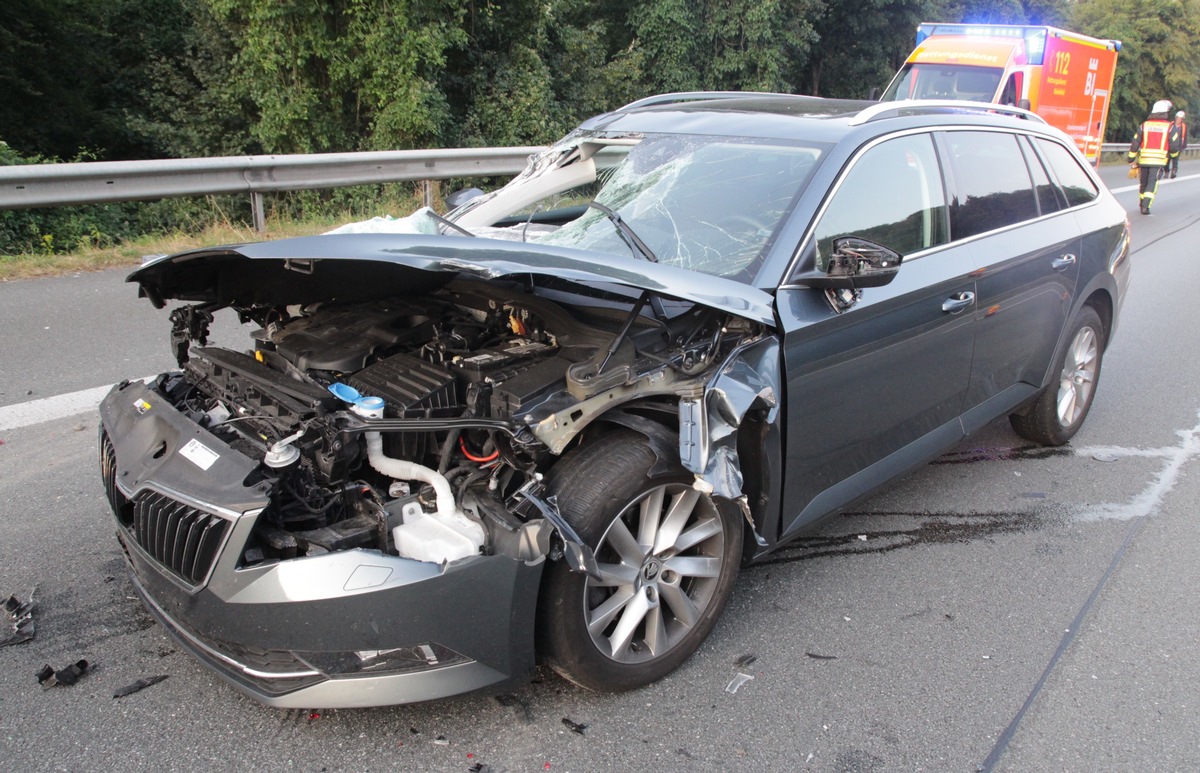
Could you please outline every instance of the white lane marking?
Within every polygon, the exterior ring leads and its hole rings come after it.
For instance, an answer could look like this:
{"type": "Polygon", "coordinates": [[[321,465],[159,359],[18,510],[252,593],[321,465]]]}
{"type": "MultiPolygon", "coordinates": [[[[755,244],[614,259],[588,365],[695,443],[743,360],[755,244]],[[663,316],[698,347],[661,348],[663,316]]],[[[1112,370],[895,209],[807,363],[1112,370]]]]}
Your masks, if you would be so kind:
{"type": "MultiPolygon", "coordinates": [[[[1159,186],[1200,178],[1200,175],[1189,175],[1173,178],[1164,178],[1159,181],[1159,186]]],[[[1140,184],[1133,184],[1115,188],[1111,188],[1109,193],[1115,194],[1138,191],[1140,184]]]]}
{"type": "Polygon", "coordinates": [[[1082,513],[1080,519],[1084,521],[1094,521],[1106,519],[1129,520],[1141,516],[1149,516],[1157,511],[1166,495],[1172,491],[1178,480],[1183,465],[1200,455],[1200,423],[1189,430],[1175,430],[1181,441],[1176,447],[1153,449],[1143,449],[1114,446],[1102,446],[1080,448],[1075,450],[1076,456],[1090,456],[1098,454],[1118,457],[1160,457],[1166,462],[1156,477],[1152,479],[1145,489],[1124,503],[1104,503],[1082,513]]]}
{"type": "Polygon", "coordinates": [[[96,410],[103,397],[111,390],[112,384],[50,397],[33,400],[8,406],[0,407],[0,431],[10,430],[89,412],[96,410]]]}

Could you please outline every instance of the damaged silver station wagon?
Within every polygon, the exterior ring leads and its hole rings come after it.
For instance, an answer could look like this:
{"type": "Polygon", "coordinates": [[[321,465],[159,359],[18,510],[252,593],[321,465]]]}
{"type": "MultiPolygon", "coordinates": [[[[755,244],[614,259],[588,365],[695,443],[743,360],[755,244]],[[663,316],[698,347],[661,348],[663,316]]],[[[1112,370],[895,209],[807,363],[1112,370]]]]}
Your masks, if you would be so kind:
{"type": "Polygon", "coordinates": [[[1086,417],[1129,274],[1127,216],[1064,136],[1025,111],[965,103],[848,102],[779,95],[713,93],[657,96],[587,121],[501,190],[470,200],[443,217],[425,209],[405,220],[413,232],[330,235],[198,250],[150,260],[129,277],[155,306],[183,302],[170,316],[177,371],[116,386],[101,405],[100,467],[135,586],[154,615],[185,647],[245,692],[275,707],[350,707],[426,700],[526,680],[539,657],[571,681],[600,691],[642,687],[679,666],[704,641],[729,597],[740,562],[765,556],[819,520],[959,443],[965,435],[1006,414],[1019,434],[1043,444],[1065,444],[1086,417]],[[223,309],[256,327],[244,351],[207,345],[209,322],[223,309]]]}

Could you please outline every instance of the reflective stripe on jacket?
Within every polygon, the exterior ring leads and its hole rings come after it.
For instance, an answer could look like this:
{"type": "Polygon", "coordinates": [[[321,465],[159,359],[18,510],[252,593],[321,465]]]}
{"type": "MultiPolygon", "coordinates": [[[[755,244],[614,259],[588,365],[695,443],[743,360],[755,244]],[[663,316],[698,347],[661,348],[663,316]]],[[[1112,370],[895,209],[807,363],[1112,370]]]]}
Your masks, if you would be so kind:
{"type": "Polygon", "coordinates": [[[1180,140],[1178,131],[1173,131],[1173,123],[1167,120],[1152,119],[1142,123],[1129,151],[1130,160],[1135,161],[1141,166],[1166,166],[1169,155],[1178,155],[1180,140]]]}

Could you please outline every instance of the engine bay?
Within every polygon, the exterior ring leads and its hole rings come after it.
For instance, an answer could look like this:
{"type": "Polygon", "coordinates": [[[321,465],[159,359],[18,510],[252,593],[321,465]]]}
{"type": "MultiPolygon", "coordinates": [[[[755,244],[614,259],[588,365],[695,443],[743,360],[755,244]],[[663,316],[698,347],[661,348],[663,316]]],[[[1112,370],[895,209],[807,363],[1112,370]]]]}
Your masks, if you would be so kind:
{"type": "Polygon", "coordinates": [[[539,494],[543,477],[592,422],[619,405],[668,426],[678,421],[680,395],[694,393],[721,358],[753,331],[754,324],[698,305],[673,304],[669,311],[658,296],[613,297],[601,292],[578,305],[513,288],[461,279],[426,295],[301,305],[236,307],[242,320],[257,323],[250,352],[207,346],[207,323],[218,308],[196,305],[175,310],[172,336],[181,370],[160,376],[155,388],[184,415],[250,459],[262,459],[244,485],[269,486],[269,501],[241,558],[242,566],[360,547],[437,563],[483,552],[532,561],[561,550],[566,527],[539,494]]]}

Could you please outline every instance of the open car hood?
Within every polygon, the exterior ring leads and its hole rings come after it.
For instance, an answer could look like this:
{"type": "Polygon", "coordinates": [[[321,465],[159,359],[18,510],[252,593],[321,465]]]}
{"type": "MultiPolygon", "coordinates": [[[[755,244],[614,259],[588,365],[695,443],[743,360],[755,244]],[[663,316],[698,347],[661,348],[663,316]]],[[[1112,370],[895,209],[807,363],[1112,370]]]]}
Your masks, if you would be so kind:
{"type": "Polygon", "coordinates": [[[761,290],[735,281],[657,263],[570,248],[458,236],[411,234],[336,234],[201,249],[150,259],[127,278],[139,284],[143,294],[160,307],[169,299],[237,306],[362,299],[392,294],[431,291],[461,274],[484,279],[538,275],[585,283],[612,283],[700,304],[769,326],[775,325],[771,295],[761,290]]]}

